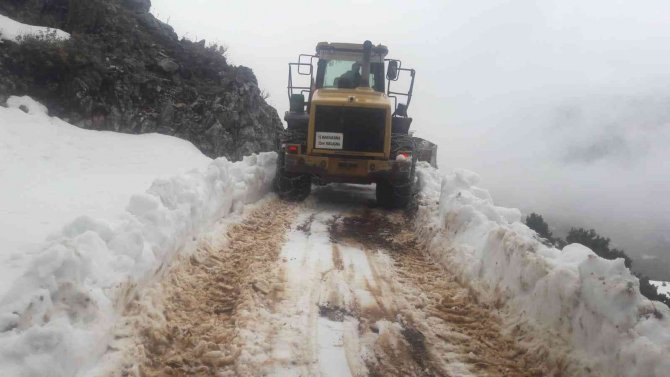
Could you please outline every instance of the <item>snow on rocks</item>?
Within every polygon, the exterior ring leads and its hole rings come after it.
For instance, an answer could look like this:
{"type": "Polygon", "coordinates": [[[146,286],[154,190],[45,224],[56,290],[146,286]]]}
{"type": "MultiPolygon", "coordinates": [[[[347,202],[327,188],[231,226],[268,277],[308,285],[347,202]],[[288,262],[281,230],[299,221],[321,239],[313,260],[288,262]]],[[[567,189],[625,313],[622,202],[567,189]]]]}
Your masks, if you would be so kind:
{"type": "Polygon", "coordinates": [[[70,39],[70,34],[59,29],[29,25],[18,22],[10,18],[0,14],[0,43],[4,40],[19,42],[24,38],[30,37],[40,39],[58,41],[70,39]]]}
{"type": "Polygon", "coordinates": [[[657,289],[657,292],[670,298],[670,282],[666,281],[651,281],[650,279],[650,284],[654,285],[657,289]]]}
{"type": "Polygon", "coordinates": [[[539,344],[529,336],[527,347],[536,347],[540,344],[553,344],[556,348],[542,350],[566,365],[574,375],[593,370],[616,376],[666,376],[670,367],[670,310],[662,304],[648,300],[639,293],[639,282],[625,266],[622,259],[611,261],[599,257],[584,245],[572,244],[560,250],[543,245],[532,230],[521,223],[519,210],[495,206],[488,192],[476,186],[479,179],[476,174],[461,170],[441,176],[438,171],[422,163],[417,172],[422,185],[421,203],[416,225],[417,231],[431,254],[451,271],[457,273],[489,303],[502,308],[501,316],[511,329],[522,327],[544,336],[539,344]],[[570,355],[568,360],[559,360],[565,351],[570,355]]]}
{"type": "MultiPolygon", "coordinates": [[[[267,193],[274,174],[276,153],[266,153],[247,157],[241,162],[232,163],[223,158],[212,161],[206,168],[191,171],[169,178],[157,179],[145,193],[130,195],[124,210],[101,212],[117,214],[115,218],[90,216],[81,216],[72,221],[32,251],[22,276],[14,279],[3,276],[4,293],[0,298],[0,374],[4,376],[71,376],[82,375],[95,364],[107,347],[111,328],[136,289],[145,285],[199,232],[205,230],[218,219],[239,210],[244,204],[256,201],[267,193]]],[[[13,107],[24,105],[28,114],[15,108],[0,108],[0,162],[11,157],[10,163],[1,165],[3,207],[7,198],[30,205],[34,197],[22,198],[22,191],[33,187],[14,184],[14,193],[3,185],[15,178],[21,179],[20,168],[27,175],[31,175],[44,164],[51,168],[67,170],[63,165],[71,164],[87,171],[89,163],[80,162],[97,154],[110,153],[115,147],[125,151],[132,151],[132,147],[124,146],[132,139],[150,137],[152,145],[158,143],[170,153],[177,154],[182,152],[170,138],[156,135],[121,135],[113,133],[82,130],[47,116],[37,104],[26,99],[11,99],[9,105],[13,107]],[[78,136],[91,145],[77,149],[78,136]],[[41,137],[27,138],[25,132],[39,132],[41,137]],[[97,138],[107,140],[105,149],[95,143],[97,138]],[[59,148],[58,143],[48,144],[49,140],[57,140],[65,145],[59,148]],[[56,159],[60,164],[48,165],[48,159],[56,159]],[[73,148],[75,155],[68,155],[73,148]]],[[[66,186],[61,195],[69,201],[68,190],[82,189],[78,194],[85,200],[91,186],[82,185],[84,189],[75,185],[66,186]]],[[[118,180],[132,179],[133,163],[125,165],[126,175],[118,174],[118,180]]],[[[57,205],[58,188],[43,206],[57,205]]],[[[12,217],[12,212],[0,208],[0,217],[12,217]]],[[[51,185],[48,179],[33,185],[51,185]]],[[[156,157],[150,151],[146,151],[146,158],[156,157]]],[[[32,222],[41,217],[32,213],[32,222]]],[[[103,204],[107,197],[97,198],[103,204]]]]}

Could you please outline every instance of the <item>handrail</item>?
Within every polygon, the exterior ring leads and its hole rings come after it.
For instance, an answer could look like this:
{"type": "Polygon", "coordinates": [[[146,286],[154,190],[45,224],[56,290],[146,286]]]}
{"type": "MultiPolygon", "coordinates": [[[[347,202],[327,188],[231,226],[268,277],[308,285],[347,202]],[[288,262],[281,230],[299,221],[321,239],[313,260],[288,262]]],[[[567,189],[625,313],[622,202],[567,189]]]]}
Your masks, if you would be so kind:
{"type": "Polygon", "coordinates": [[[297,67],[297,71],[299,75],[310,75],[310,84],[314,83],[314,75],[313,60],[317,56],[306,54],[300,54],[299,58],[297,63],[289,63],[288,82],[287,90],[289,101],[292,94],[295,94],[295,90],[299,90],[301,95],[302,94],[311,92],[311,87],[299,86],[293,86],[293,67],[297,67]],[[310,67],[309,68],[308,72],[302,72],[300,68],[304,66],[310,67]],[[305,56],[309,58],[309,62],[303,62],[305,56]]]}
{"type": "Polygon", "coordinates": [[[394,60],[398,62],[398,66],[397,71],[403,71],[410,72],[411,80],[409,90],[405,93],[399,92],[395,92],[391,90],[391,81],[397,81],[400,75],[399,74],[393,79],[387,79],[387,93],[388,97],[394,99],[394,107],[397,111],[398,101],[398,96],[408,97],[407,98],[406,108],[410,108],[409,107],[413,93],[413,89],[415,78],[415,70],[408,68],[402,68],[402,63],[400,60],[392,59],[385,59],[385,61],[389,61],[394,60]]]}

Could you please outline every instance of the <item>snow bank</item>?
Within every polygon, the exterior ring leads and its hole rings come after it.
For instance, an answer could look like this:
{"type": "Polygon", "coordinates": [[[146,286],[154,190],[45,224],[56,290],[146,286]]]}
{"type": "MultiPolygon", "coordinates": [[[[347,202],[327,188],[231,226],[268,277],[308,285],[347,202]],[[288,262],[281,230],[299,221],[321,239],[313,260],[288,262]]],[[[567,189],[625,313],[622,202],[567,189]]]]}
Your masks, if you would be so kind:
{"type": "MultiPolygon", "coordinates": [[[[198,233],[220,218],[238,210],[246,203],[255,201],[267,193],[274,174],[276,154],[266,153],[248,157],[235,164],[222,158],[213,161],[204,169],[191,171],[171,178],[156,180],[145,193],[130,196],[123,213],[111,221],[89,216],[76,218],[42,244],[31,258],[23,275],[11,282],[4,278],[6,293],[0,300],[0,376],[79,376],[93,365],[107,348],[111,328],[136,289],[146,284],[198,233]]],[[[0,130],[6,133],[0,136],[0,154],[19,144],[28,144],[73,131],[43,113],[44,109],[37,104],[26,99],[12,99],[11,106],[25,105],[30,115],[16,109],[0,109],[0,130]],[[11,133],[15,130],[5,122],[13,116],[20,120],[28,116],[35,117],[37,122],[51,120],[53,129],[36,139],[22,139],[11,133]]],[[[107,133],[108,149],[119,144],[112,142],[115,136],[137,137],[107,133]]],[[[68,151],[77,141],[73,138],[61,148],[68,151]]],[[[25,122],[12,127],[31,127],[25,122]]],[[[94,152],[99,153],[99,146],[90,146],[94,152]]],[[[33,158],[39,160],[41,156],[38,152],[33,158]]],[[[90,180],[94,181],[99,178],[91,175],[90,180]]],[[[3,203],[9,197],[2,194],[3,203]]],[[[6,164],[0,172],[5,174],[6,164]]],[[[33,221],[39,221],[39,215],[33,221]]]]}
{"type": "Polygon", "coordinates": [[[81,129],[56,118],[49,117],[44,106],[27,97],[10,97],[7,102],[8,108],[0,107],[0,205],[0,299],[10,287],[6,282],[15,280],[26,271],[31,256],[50,233],[61,233],[62,227],[80,215],[103,219],[113,219],[125,212],[126,205],[133,194],[145,191],[154,180],[184,173],[193,169],[205,168],[212,161],[186,140],[156,134],[132,135],[81,129]]]}
{"type": "Polygon", "coordinates": [[[587,247],[577,244],[568,245],[562,250],[547,247],[537,240],[536,234],[520,222],[521,211],[495,206],[488,192],[476,186],[479,179],[476,174],[461,170],[444,176],[424,163],[417,172],[422,183],[422,202],[417,219],[417,231],[431,254],[445,266],[457,274],[491,304],[503,308],[502,314],[507,325],[528,327],[556,345],[565,344],[571,352],[568,364],[574,374],[583,372],[579,365],[616,376],[667,376],[670,366],[670,310],[662,304],[648,300],[639,293],[639,282],[625,266],[622,259],[611,261],[598,257],[587,247]]]}
{"type": "Polygon", "coordinates": [[[22,38],[30,37],[47,40],[56,40],[54,41],[66,40],[70,38],[70,34],[58,29],[45,27],[27,25],[13,20],[5,16],[0,14],[0,44],[2,40],[8,40],[16,42],[20,42],[22,38]]]}

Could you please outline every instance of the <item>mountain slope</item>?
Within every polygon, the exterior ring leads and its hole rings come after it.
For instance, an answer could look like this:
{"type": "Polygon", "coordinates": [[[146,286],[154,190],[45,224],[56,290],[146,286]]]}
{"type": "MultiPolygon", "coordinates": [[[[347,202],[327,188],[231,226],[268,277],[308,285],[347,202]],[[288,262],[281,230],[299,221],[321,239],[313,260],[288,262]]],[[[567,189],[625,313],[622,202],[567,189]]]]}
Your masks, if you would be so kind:
{"type": "Polygon", "coordinates": [[[71,34],[71,38],[64,41],[52,41],[27,38],[19,43],[5,41],[0,49],[0,104],[10,95],[29,95],[48,106],[50,113],[82,128],[133,133],[156,132],[189,140],[209,157],[224,156],[235,161],[251,153],[276,149],[282,125],[275,109],[268,105],[263,98],[254,74],[249,68],[228,65],[223,49],[217,46],[207,47],[205,41],[194,42],[178,38],[173,29],[150,14],[150,0],[30,0],[0,2],[0,13],[23,23],[61,29],[71,34]]]}

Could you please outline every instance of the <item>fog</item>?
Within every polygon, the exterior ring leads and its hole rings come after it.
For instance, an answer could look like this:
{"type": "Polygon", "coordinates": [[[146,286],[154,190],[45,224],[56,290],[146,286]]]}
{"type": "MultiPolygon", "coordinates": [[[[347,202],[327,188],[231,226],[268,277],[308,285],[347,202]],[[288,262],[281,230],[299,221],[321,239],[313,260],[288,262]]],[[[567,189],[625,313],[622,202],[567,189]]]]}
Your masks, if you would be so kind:
{"type": "MultiPolygon", "coordinates": [[[[639,268],[644,266],[643,255],[663,256],[666,274],[670,265],[670,109],[670,2],[659,0],[617,1],[610,0],[512,1],[396,1],[278,2],[153,0],[153,14],[174,27],[179,36],[227,45],[229,62],[252,67],[263,90],[270,94],[269,101],[282,114],[288,107],[286,91],[287,63],[296,60],[299,53],[313,53],[317,41],[361,42],[366,39],[389,46],[390,57],[402,59],[403,65],[417,69],[415,95],[409,110],[416,133],[439,144],[439,163],[442,169],[465,168],[478,172],[498,203],[544,214],[559,235],[571,226],[593,227],[634,258],[639,268]]],[[[644,269],[659,279],[658,262],[655,271],[644,269]]]]}

